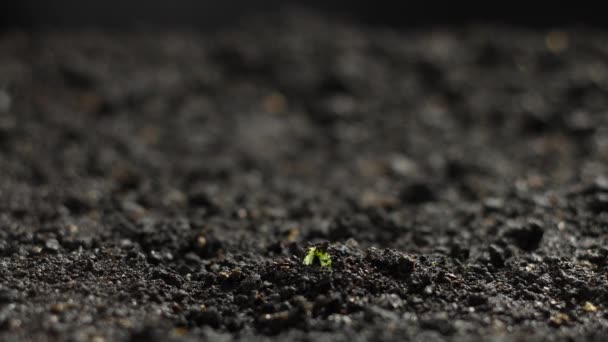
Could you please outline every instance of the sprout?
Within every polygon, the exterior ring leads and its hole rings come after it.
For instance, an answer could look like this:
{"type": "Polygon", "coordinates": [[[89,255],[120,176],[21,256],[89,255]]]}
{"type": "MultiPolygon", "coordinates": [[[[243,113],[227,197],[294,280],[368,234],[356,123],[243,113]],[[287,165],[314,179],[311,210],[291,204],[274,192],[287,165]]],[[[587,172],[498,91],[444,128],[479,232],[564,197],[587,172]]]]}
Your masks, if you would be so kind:
{"type": "Polygon", "coordinates": [[[332,265],[332,261],[330,255],[326,250],[322,250],[316,247],[310,247],[308,252],[303,261],[304,265],[310,266],[314,263],[315,259],[318,259],[321,267],[326,267],[331,269],[332,265]]]}

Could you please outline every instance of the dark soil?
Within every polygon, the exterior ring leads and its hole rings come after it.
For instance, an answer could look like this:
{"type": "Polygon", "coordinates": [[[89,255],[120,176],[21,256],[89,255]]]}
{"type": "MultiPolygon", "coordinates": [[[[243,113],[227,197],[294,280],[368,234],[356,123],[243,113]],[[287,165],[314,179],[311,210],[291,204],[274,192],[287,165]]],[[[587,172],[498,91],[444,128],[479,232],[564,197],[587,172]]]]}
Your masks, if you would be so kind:
{"type": "Polygon", "coordinates": [[[305,14],[247,22],[242,29],[204,34],[172,33],[3,33],[0,39],[0,341],[45,340],[96,341],[164,341],[172,339],[311,341],[406,340],[434,341],[453,340],[605,340],[608,333],[608,180],[608,101],[608,34],[580,31],[546,32],[487,27],[442,31],[402,32],[365,28],[305,14]],[[309,245],[328,242],[333,264],[332,270],[301,263],[309,245]]]}

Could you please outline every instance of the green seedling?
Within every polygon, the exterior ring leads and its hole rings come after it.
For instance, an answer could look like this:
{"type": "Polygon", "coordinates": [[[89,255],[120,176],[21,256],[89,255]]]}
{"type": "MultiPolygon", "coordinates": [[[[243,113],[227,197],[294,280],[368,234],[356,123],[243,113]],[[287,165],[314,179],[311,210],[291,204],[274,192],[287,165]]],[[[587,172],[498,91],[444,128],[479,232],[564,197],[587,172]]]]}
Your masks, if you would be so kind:
{"type": "Polygon", "coordinates": [[[317,258],[321,266],[322,267],[326,267],[331,269],[332,265],[332,261],[330,256],[328,252],[320,249],[316,247],[310,247],[308,252],[303,261],[304,265],[311,266],[317,258]]]}

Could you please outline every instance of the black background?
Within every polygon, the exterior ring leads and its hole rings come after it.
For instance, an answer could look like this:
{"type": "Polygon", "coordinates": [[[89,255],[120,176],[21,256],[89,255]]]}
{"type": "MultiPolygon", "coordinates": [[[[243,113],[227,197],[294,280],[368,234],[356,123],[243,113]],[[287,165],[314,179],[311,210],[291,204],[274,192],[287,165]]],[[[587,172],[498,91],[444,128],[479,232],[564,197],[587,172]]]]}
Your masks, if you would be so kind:
{"type": "Polygon", "coordinates": [[[0,24],[5,28],[39,29],[52,28],[104,28],[108,29],[149,28],[187,28],[204,29],[215,28],[235,23],[245,14],[253,12],[272,12],[288,6],[310,7],[338,16],[354,17],[358,20],[376,25],[407,27],[466,25],[478,23],[494,23],[535,27],[568,26],[583,26],[606,27],[604,12],[600,8],[583,4],[576,6],[564,6],[557,2],[540,3],[531,1],[525,3],[489,1],[482,3],[445,2],[433,0],[411,2],[413,1],[310,0],[306,1],[288,0],[266,0],[262,1],[246,0],[207,1],[203,0],[115,0],[97,1],[55,0],[51,1],[29,0],[4,1],[0,1],[0,24]]]}

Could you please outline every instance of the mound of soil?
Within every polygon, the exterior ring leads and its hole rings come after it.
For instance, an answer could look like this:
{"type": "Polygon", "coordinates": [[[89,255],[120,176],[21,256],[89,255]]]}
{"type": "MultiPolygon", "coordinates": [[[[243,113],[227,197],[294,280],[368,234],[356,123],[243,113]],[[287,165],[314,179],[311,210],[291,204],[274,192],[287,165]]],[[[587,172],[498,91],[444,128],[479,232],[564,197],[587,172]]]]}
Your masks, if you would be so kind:
{"type": "Polygon", "coordinates": [[[250,21],[239,28],[215,33],[3,33],[0,42],[0,340],[141,341],[192,340],[312,340],[316,341],[405,340],[603,340],[608,332],[608,178],[608,37],[605,32],[573,31],[538,32],[495,27],[407,32],[366,28],[305,13],[250,21]],[[309,246],[327,242],[333,268],[302,265],[309,246]]]}

